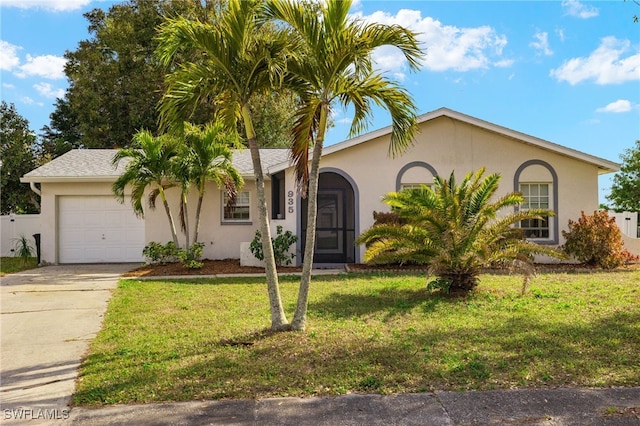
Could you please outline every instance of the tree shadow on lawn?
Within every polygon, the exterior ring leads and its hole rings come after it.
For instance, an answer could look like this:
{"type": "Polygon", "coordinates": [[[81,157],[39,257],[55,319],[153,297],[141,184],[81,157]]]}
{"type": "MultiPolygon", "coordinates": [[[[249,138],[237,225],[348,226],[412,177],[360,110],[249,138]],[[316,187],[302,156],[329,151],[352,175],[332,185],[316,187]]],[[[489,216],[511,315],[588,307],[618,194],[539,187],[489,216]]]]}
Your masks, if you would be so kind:
{"type": "Polygon", "coordinates": [[[310,301],[308,309],[311,315],[326,318],[348,318],[373,314],[377,312],[387,312],[385,319],[390,319],[395,316],[407,313],[418,306],[423,306],[424,312],[433,311],[439,304],[456,304],[466,299],[466,296],[456,295],[447,295],[429,291],[425,288],[417,290],[397,288],[372,289],[369,293],[343,293],[335,292],[328,295],[319,301],[310,301]]]}
{"type": "MultiPolygon", "coordinates": [[[[82,387],[74,397],[74,405],[101,405],[198,399],[249,398],[290,395],[330,395],[347,392],[416,392],[435,389],[448,390],[551,386],[636,386],[640,363],[637,357],[640,341],[637,326],[640,321],[640,313],[615,312],[589,323],[550,323],[544,318],[514,316],[506,320],[489,319],[479,327],[437,329],[376,338],[359,335],[328,334],[316,339],[310,333],[255,333],[253,344],[245,346],[228,346],[215,339],[185,348],[180,354],[158,352],[152,355],[151,366],[137,363],[130,353],[122,350],[88,356],[82,369],[110,377],[93,388],[82,387]]],[[[241,335],[238,340],[248,339],[252,335],[241,335]]]]}

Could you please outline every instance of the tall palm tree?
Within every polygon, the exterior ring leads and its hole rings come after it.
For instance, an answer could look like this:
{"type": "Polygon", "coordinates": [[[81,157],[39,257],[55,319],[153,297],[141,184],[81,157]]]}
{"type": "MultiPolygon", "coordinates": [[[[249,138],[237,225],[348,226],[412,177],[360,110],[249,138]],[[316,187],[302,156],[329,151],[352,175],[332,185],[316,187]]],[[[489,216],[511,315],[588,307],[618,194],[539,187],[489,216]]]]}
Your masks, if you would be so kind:
{"type": "Polygon", "coordinates": [[[151,190],[148,196],[148,206],[154,210],[157,197],[160,196],[168,218],[173,241],[177,247],[179,246],[175,223],[166,197],[165,190],[176,185],[173,172],[173,164],[180,153],[177,141],[174,137],[167,135],[155,137],[148,131],[144,130],[134,134],[132,147],[119,150],[114,157],[112,162],[114,166],[124,159],[129,159],[124,171],[112,185],[112,190],[119,201],[124,204],[125,198],[125,188],[131,185],[131,200],[134,211],[140,217],[144,216],[144,211],[142,199],[146,190],[150,188],[151,190]]]}
{"type": "Polygon", "coordinates": [[[366,261],[377,262],[414,262],[428,265],[430,273],[438,277],[443,285],[451,291],[469,291],[476,287],[481,268],[499,261],[519,261],[524,264],[529,263],[531,256],[537,254],[562,257],[559,252],[526,240],[521,229],[513,226],[527,219],[539,219],[553,215],[552,211],[541,209],[512,211],[525,200],[520,193],[512,192],[492,201],[497,191],[500,177],[497,173],[483,177],[485,168],[474,173],[470,173],[457,185],[453,172],[448,180],[436,176],[433,186],[388,193],[383,200],[405,221],[405,224],[386,224],[376,225],[362,233],[356,242],[367,244],[366,261]],[[511,213],[499,212],[511,209],[511,213]]]}
{"type": "Polygon", "coordinates": [[[232,148],[238,148],[239,143],[237,138],[233,133],[226,131],[223,125],[218,122],[208,124],[203,128],[187,123],[185,129],[185,139],[186,149],[182,159],[186,164],[186,175],[190,184],[194,184],[198,192],[198,201],[196,209],[193,242],[198,242],[200,219],[201,211],[207,182],[212,181],[220,188],[225,190],[229,200],[234,200],[238,190],[243,184],[243,178],[232,163],[232,148]]]}
{"type": "Polygon", "coordinates": [[[161,63],[173,71],[166,76],[167,88],[160,105],[161,124],[166,125],[172,124],[179,127],[201,101],[212,100],[219,116],[229,128],[236,128],[238,118],[242,121],[251,155],[257,192],[260,229],[263,239],[263,248],[267,285],[270,302],[272,330],[287,329],[288,324],[282,305],[268,219],[264,180],[258,143],[250,110],[251,99],[255,96],[269,91],[282,81],[289,43],[284,33],[265,29],[258,17],[261,1],[230,0],[215,23],[193,21],[180,17],[167,20],[159,30],[157,56],[161,63]]]}
{"type": "Polygon", "coordinates": [[[267,3],[267,17],[286,24],[290,33],[290,39],[299,54],[288,63],[287,86],[298,93],[302,101],[301,107],[296,111],[296,120],[293,135],[292,160],[295,167],[297,183],[303,195],[308,195],[308,214],[303,269],[297,306],[292,323],[293,329],[305,329],[309,288],[315,243],[319,165],[329,116],[336,104],[351,105],[355,112],[350,131],[351,136],[363,131],[371,117],[373,103],[390,111],[392,122],[392,132],[389,153],[395,155],[403,151],[411,140],[416,128],[416,108],[408,92],[372,68],[372,54],[375,48],[386,45],[395,46],[401,50],[411,69],[417,69],[422,53],[412,32],[398,25],[368,24],[348,16],[351,1],[331,0],[311,8],[303,2],[291,0],[272,0],[267,3]],[[309,170],[309,151],[312,146],[313,151],[309,170]]]}

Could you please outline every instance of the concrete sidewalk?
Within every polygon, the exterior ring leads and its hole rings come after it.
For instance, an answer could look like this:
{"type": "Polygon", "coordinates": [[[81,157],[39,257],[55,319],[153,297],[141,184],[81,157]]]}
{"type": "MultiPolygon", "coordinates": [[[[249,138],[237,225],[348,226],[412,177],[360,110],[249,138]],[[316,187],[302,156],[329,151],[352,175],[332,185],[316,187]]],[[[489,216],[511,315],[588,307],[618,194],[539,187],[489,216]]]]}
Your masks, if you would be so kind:
{"type": "Polygon", "coordinates": [[[328,398],[279,398],[254,401],[248,400],[214,401],[118,406],[96,409],[73,408],[68,424],[74,425],[194,425],[289,425],[304,426],[328,425],[505,425],[621,425],[640,425],[640,387],[603,389],[574,389],[500,390],[480,392],[442,392],[385,396],[375,395],[350,395],[328,398]]]}
{"type": "MultiPolygon", "coordinates": [[[[68,414],[68,405],[73,392],[81,359],[88,347],[89,342],[100,329],[104,312],[112,290],[116,287],[121,274],[136,267],[131,265],[78,265],[48,266],[2,277],[0,281],[0,327],[1,341],[0,368],[0,403],[2,410],[0,417],[3,423],[24,424],[24,421],[17,420],[10,410],[19,409],[36,410],[35,414],[46,412],[47,416],[64,417],[68,414]]],[[[33,421],[28,424],[50,424],[50,421],[33,421]]]]}

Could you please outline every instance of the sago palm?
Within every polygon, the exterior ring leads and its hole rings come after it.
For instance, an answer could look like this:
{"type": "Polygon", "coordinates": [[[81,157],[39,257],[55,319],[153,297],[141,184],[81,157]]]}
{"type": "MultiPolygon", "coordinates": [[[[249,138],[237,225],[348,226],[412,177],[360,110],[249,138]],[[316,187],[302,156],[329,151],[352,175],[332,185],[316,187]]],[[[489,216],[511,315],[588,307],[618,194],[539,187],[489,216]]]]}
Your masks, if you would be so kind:
{"type": "Polygon", "coordinates": [[[262,2],[231,0],[221,9],[221,14],[215,23],[192,21],[182,17],[168,19],[159,29],[157,56],[162,64],[172,71],[166,78],[167,89],[161,101],[160,109],[161,123],[180,127],[199,104],[206,100],[214,104],[218,115],[229,128],[236,128],[238,119],[242,120],[251,155],[257,192],[260,229],[262,235],[267,285],[270,300],[272,329],[282,329],[288,326],[281,301],[268,217],[263,173],[258,143],[250,110],[251,99],[256,95],[267,92],[278,86],[282,78],[290,44],[284,33],[265,28],[259,18],[262,2]]]}
{"type": "Polygon", "coordinates": [[[179,154],[179,148],[177,140],[173,136],[165,135],[155,137],[148,131],[143,130],[134,135],[131,147],[117,151],[112,162],[115,166],[124,159],[129,159],[124,171],[112,185],[112,190],[117,198],[121,203],[125,203],[125,190],[129,185],[131,189],[131,202],[135,213],[140,217],[144,216],[143,198],[146,190],[150,190],[148,197],[148,206],[154,210],[157,197],[160,196],[168,218],[173,241],[178,248],[179,244],[176,229],[171,210],[166,197],[165,190],[176,185],[173,172],[174,164],[179,154]]]}
{"type": "Polygon", "coordinates": [[[392,122],[392,132],[389,152],[394,155],[403,152],[415,132],[415,106],[408,92],[372,68],[372,53],[377,47],[388,45],[398,47],[412,69],[417,69],[422,52],[412,32],[400,26],[363,22],[348,15],[352,1],[330,0],[311,7],[303,2],[288,0],[273,0],[267,2],[267,18],[284,23],[298,54],[288,62],[286,86],[297,93],[301,100],[301,107],[296,111],[293,135],[292,159],[296,173],[296,179],[303,196],[308,195],[308,217],[303,269],[297,306],[292,325],[295,330],[305,328],[308,295],[315,244],[319,166],[328,121],[331,111],[338,105],[354,107],[354,116],[350,131],[351,136],[363,131],[371,118],[374,104],[390,111],[392,122]],[[309,170],[309,151],[312,146],[313,151],[309,170]]]}
{"type": "Polygon", "coordinates": [[[541,209],[514,211],[524,200],[520,193],[511,192],[494,200],[500,179],[498,173],[483,177],[485,169],[481,168],[478,172],[467,174],[458,185],[452,172],[448,180],[436,176],[433,186],[388,193],[383,200],[405,221],[404,225],[395,224],[375,225],[359,236],[357,243],[368,244],[365,258],[369,262],[413,262],[428,265],[429,272],[437,277],[452,291],[468,291],[475,288],[482,268],[498,261],[513,261],[530,262],[531,256],[541,254],[557,257],[561,256],[557,251],[526,240],[521,230],[515,226],[523,220],[553,216],[553,212],[541,209]]]}

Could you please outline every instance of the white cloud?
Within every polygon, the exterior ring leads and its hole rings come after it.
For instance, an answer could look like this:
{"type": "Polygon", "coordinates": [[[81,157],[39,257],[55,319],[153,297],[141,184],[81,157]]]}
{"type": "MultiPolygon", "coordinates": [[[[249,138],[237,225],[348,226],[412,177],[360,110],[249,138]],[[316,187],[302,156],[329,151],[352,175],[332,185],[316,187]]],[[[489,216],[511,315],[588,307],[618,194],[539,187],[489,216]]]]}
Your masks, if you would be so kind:
{"type": "Polygon", "coordinates": [[[402,72],[395,72],[394,74],[393,72],[393,76],[396,80],[400,81],[404,81],[406,77],[406,74],[402,72]]]}
{"type": "Polygon", "coordinates": [[[65,93],[65,89],[54,89],[51,84],[45,82],[37,83],[32,86],[43,96],[49,98],[63,98],[65,93]]]}
{"type": "Polygon", "coordinates": [[[57,12],[77,10],[85,6],[91,2],[91,0],[0,0],[0,5],[4,7],[15,7],[23,9],[28,9],[32,8],[43,9],[57,12]]]}
{"type": "Polygon", "coordinates": [[[23,78],[29,76],[37,76],[54,80],[64,78],[64,67],[66,63],[66,59],[57,56],[51,55],[32,56],[27,53],[26,63],[20,66],[16,76],[23,78]]]}
{"type": "Polygon", "coordinates": [[[579,18],[586,19],[598,16],[599,12],[598,8],[592,6],[588,6],[581,3],[577,0],[562,0],[562,6],[568,15],[579,18]]]}
{"type": "Polygon", "coordinates": [[[620,99],[596,110],[597,112],[612,113],[621,113],[630,111],[632,108],[631,101],[627,100],[620,99]]]}
{"type": "Polygon", "coordinates": [[[40,106],[44,106],[44,103],[40,102],[36,102],[31,98],[27,96],[25,96],[21,98],[21,100],[24,104],[31,105],[35,104],[36,105],[40,106]]]}
{"type": "Polygon", "coordinates": [[[555,31],[557,35],[561,42],[564,42],[565,40],[565,34],[564,29],[556,29],[555,31]]]}
{"type": "Polygon", "coordinates": [[[548,32],[537,32],[534,36],[536,41],[532,41],[529,46],[537,50],[538,54],[542,54],[546,56],[549,56],[553,55],[553,51],[550,49],[548,39],[548,32]]]}
{"type": "Polygon", "coordinates": [[[503,59],[505,60],[500,60],[496,62],[493,64],[495,67],[502,68],[506,68],[510,67],[514,64],[514,60],[510,59],[503,59]]]}
{"type": "Polygon", "coordinates": [[[550,75],[561,81],[567,81],[571,86],[589,79],[600,85],[622,83],[628,81],[640,80],[640,51],[636,50],[631,56],[621,57],[630,49],[631,43],[627,40],[619,40],[612,36],[602,38],[600,46],[587,57],[573,58],[565,62],[559,67],[550,71],[550,75]]]}
{"type": "MultiPolygon", "coordinates": [[[[434,71],[444,71],[449,70],[464,71],[489,68],[492,63],[492,58],[501,56],[503,48],[507,43],[506,36],[497,34],[495,30],[488,26],[469,28],[461,28],[445,25],[429,16],[423,18],[420,11],[404,9],[393,15],[381,11],[365,16],[358,12],[356,16],[368,22],[377,22],[387,24],[399,24],[416,32],[422,47],[426,49],[426,55],[423,60],[423,65],[428,69],[434,71]]],[[[391,71],[404,71],[406,67],[406,62],[398,49],[390,47],[382,47],[375,52],[374,59],[381,69],[391,71]]],[[[498,61],[503,66],[507,63],[498,61]]]]}
{"type": "Polygon", "coordinates": [[[19,65],[20,61],[17,52],[22,48],[2,40],[0,40],[0,70],[10,71],[19,65]]]}
{"type": "Polygon", "coordinates": [[[2,87],[6,88],[7,89],[13,89],[16,87],[12,84],[8,83],[2,83],[2,87]]]}

